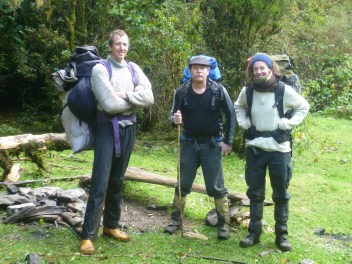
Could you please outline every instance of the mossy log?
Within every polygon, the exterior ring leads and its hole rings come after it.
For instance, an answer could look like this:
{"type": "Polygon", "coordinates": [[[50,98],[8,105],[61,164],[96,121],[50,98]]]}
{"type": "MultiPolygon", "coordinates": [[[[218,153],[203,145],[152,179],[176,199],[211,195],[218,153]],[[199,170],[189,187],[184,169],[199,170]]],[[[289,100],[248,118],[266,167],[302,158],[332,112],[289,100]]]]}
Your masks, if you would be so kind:
{"type": "Polygon", "coordinates": [[[68,143],[66,139],[66,133],[48,133],[46,134],[37,135],[29,134],[16,135],[12,136],[0,137],[0,151],[15,149],[22,148],[27,148],[31,146],[36,147],[59,148],[66,149],[70,148],[68,143]]]}
{"type": "Polygon", "coordinates": [[[0,137],[0,166],[3,170],[2,179],[4,181],[11,170],[14,164],[11,160],[12,157],[18,157],[22,153],[34,163],[41,169],[45,169],[42,156],[45,151],[49,149],[60,151],[67,149],[70,149],[65,133],[47,133],[49,134],[36,135],[28,134],[16,135],[12,136],[0,137]]]}

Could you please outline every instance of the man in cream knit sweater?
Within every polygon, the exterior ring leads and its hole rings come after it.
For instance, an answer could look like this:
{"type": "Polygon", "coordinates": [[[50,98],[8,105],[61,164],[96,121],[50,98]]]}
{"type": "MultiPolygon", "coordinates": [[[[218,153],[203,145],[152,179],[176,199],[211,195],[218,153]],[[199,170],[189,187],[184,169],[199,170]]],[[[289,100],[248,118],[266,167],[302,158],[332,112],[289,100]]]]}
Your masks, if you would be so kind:
{"type": "Polygon", "coordinates": [[[102,214],[103,216],[103,234],[124,242],[130,241],[128,235],[119,229],[119,223],[121,212],[120,206],[122,195],[123,180],[134,145],[135,139],[135,129],[136,117],[134,112],[137,107],[146,107],[155,103],[150,82],[141,69],[137,64],[124,61],[129,48],[129,38],[123,30],[116,30],[110,34],[109,43],[110,55],[107,59],[112,71],[111,77],[104,65],[98,64],[92,69],[91,84],[92,90],[98,102],[98,112],[95,125],[93,129],[94,139],[94,160],[88,201],[83,224],[80,250],[82,254],[93,255],[95,251],[92,241],[97,237],[102,214]]]}

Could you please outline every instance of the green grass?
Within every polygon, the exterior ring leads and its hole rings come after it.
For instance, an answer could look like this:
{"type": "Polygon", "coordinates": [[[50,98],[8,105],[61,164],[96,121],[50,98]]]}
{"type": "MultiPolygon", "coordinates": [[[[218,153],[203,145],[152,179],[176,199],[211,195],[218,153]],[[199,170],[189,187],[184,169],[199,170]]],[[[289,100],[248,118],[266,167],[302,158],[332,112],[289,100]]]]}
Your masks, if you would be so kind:
{"type": "MultiPolygon", "coordinates": [[[[239,248],[239,241],[246,235],[246,230],[240,226],[234,229],[229,240],[220,242],[216,238],[217,230],[203,225],[205,215],[213,206],[213,201],[205,195],[192,193],[189,197],[184,216],[193,222],[197,231],[209,237],[208,241],[184,238],[179,235],[174,236],[166,235],[161,230],[142,232],[130,229],[132,240],[128,243],[111,243],[100,236],[95,243],[97,254],[93,257],[83,257],[79,255],[79,240],[69,229],[48,224],[6,225],[0,222],[0,263],[24,263],[25,254],[36,252],[41,254],[42,263],[180,263],[180,257],[187,254],[183,263],[222,263],[218,261],[198,258],[204,256],[229,260],[250,263],[299,263],[305,259],[311,259],[320,264],[327,263],[352,263],[352,147],[352,120],[310,115],[297,131],[293,164],[293,176],[289,190],[292,197],[290,203],[289,238],[294,250],[287,253],[281,253],[275,248],[273,228],[274,224],[272,206],[265,207],[263,220],[267,223],[259,245],[246,249],[239,248]],[[337,236],[345,235],[346,239],[335,239],[331,236],[318,236],[313,234],[317,227],[324,227],[327,233],[337,236]],[[265,256],[260,256],[260,252],[268,252],[265,256]]],[[[130,165],[165,176],[177,178],[177,141],[156,141],[139,136],[135,152],[131,159],[130,165]]],[[[49,182],[50,177],[64,177],[89,174],[91,170],[92,151],[72,156],[69,151],[47,153],[45,159],[48,169],[41,177],[48,179],[47,185],[68,188],[76,187],[79,181],[49,182]]],[[[171,188],[156,185],[126,181],[124,195],[144,204],[154,203],[165,204],[172,202],[173,192],[171,188]]],[[[244,193],[247,189],[244,179],[244,161],[233,154],[224,158],[225,181],[229,190],[244,193]]],[[[28,162],[22,162],[24,169],[22,179],[39,178],[36,167],[28,162]]],[[[271,201],[271,188],[268,179],[267,186],[266,199],[271,201]]],[[[196,179],[197,183],[204,184],[200,172],[196,179]]]]}

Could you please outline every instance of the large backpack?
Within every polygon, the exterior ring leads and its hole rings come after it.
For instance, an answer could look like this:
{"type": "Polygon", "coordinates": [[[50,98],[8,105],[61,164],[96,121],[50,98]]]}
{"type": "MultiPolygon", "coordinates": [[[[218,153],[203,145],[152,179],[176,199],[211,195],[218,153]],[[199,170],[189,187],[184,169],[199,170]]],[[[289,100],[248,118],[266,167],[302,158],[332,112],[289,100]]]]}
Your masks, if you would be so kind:
{"type": "MultiPolygon", "coordinates": [[[[93,67],[98,64],[104,65],[109,74],[109,79],[111,78],[112,72],[111,68],[108,62],[100,57],[97,48],[94,46],[80,46],[75,49],[75,51],[71,57],[71,61],[68,63],[66,69],[57,71],[53,74],[55,81],[56,87],[61,86],[60,89],[70,92],[67,98],[67,103],[64,107],[68,106],[72,112],[79,120],[91,124],[94,122],[97,110],[97,102],[91,88],[91,75],[93,67]],[[59,85],[57,85],[57,79],[59,79],[59,85]],[[63,80],[60,84],[60,79],[63,80]]],[[[127,62],[127,67],[131,73],[134,86],[136,86],[135,72],[131,63],[127,62]]]]}
{"type": "MultiPolygon", "coordinates": [[[[97,48],[93,46],[81,46],[77,47],[65,69],[59,70],[53,73],[54,83],[55,87],[61,92],[60,96],[64,106],[61,116],[62,123],[68,140],[74,153],[89,149],[93,146],[93,137],[91,132],[91,128],[96,118],[97,108],[97,101],[91,89],[91,75],[93,67],[97,64],[103,64],[109,73],[109,80],[112,74],[111,68],[108,62],[100,57],[97,48]]],[[[134,86],[136,86],[136,82],[135,73],[132,65],[127,61],[127,66],[131,73],[134,86]]]]}
{"type": "MultiPolygon", "coordinates": [[[[218,82],[221,80],[221,73],[219,69],[217,60],[213,57],[208,56],[204,55],[196,55],[198,56],[202,56],[206,58],[209,61],[210,65],[210,72],[208,77],[212,80],[218,82]]],[[[184,83],[191,79],[191,74],[188,66],[186,66],[183,73],[183,77],[181,81],[181,83],[184,83]]],[[[193,56],[191,59],[193,58],[197,56],[193,56]]]]}
{"type": "Polygon", "coordinates": [[[97,49],[93,46],[82,46],[76,48],[75,52],[73,53],[71,62],[70,62],[65,70],[70,71],[74,69],[76,78],[78,79],[68,96],[67,105],[74,115],[79,119],[90,124],[94,121],[96,115],[97,109],[97,103],[94,94],[91,89],[91,75],[93,67],[97,64],[101,64],[105,66],[109,74],[109,79],[111,78],[112,72],[111,68],[108,62],[100,57],[97,49]]]}
{"type": "Polygon", "coordinates": [[[283,54],[285,55],[270,55],[273,60],[278,64],[280,70],[281,76],[281,81],[289,85],[299,94],[301,94],[302,90],[300,82],[299,76],[294,72],[295,70],[292,58],[291,58],[287,55],[283,54]]]}

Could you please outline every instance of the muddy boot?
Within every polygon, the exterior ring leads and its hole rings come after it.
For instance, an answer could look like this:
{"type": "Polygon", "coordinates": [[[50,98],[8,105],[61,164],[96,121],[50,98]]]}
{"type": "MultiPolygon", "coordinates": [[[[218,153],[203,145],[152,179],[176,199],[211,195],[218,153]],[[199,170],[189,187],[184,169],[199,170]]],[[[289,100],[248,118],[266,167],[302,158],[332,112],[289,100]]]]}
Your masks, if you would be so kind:
{"type": "Polygon", "coordinates": [[[292,248],[287,238],[288,234],[288,228],[287,224],[289,212],[288,207],[288,202],[285,202],[281,203],[275,203],[274,213],[275,223],[275,231],[276,237],[275,242],[279,249],[284,252],[290,251],[292,248]]]}
{"type": "Polygon", "coordinates": [[[171,220],[168,226],[165,227],[164,231],[165,233],[174,234],[180,229],[181,221],[181,210],[183,214],[183,212],[186,202],[186,196],[180,198],[178,194],[175,193],[174,197],[173,204],[172,208],[173,210],[171,214],[171,220]]]}
{"type": "Polygon", "coordinates": [[[260,236],[262,232],[262,223],[261,221],[263,217],[263,207],[264,205],[262,201],[252,201],[251,199],[250,204],[250,221],[248,229],[248,233],[245,238],[240,241],[240,246],[244,248],[252,246],[256,244],[260,243],[260,236]]]}
{"type": "Polygon", "coordinates": [[[214,199],[215,203],[216,210],[218,218],[218,236],[217,234],[218,239],[222,239],[225,240],[229,239],[230,235],[230,229],[231,221],[229,215],[229,207],[227,197],[222,197],[224,198],[218,198],[214,199]]]}

